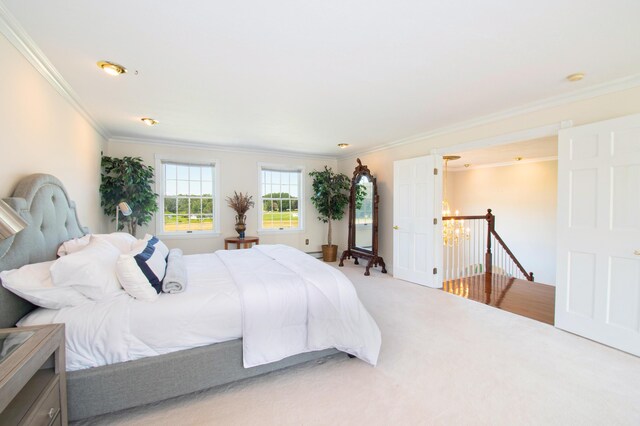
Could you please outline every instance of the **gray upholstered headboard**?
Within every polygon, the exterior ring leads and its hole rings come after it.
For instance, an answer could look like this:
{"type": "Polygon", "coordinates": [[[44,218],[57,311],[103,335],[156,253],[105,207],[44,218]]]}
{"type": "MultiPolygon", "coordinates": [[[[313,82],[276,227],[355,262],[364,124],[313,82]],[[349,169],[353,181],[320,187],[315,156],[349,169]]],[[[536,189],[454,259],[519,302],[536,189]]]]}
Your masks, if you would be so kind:
{"type": "MultiPolygon", "coordinates": [[[[64,186],[56,177],[45,174],[33,174],[21,180],[17,186],[12,197],[3,199],[25,219],[29,226],[13,237],[0,242],[0,271],[18,268],[27,264],[47,261],[56,259],[56,253],[59,246],[64,241],[87,234],[88,230],[79,224],[74,202],[70,200],[64,186]]],[[[33,305],[0,287],[0,327],[13,327],[17,321],[33,309],[33,305]]]]}

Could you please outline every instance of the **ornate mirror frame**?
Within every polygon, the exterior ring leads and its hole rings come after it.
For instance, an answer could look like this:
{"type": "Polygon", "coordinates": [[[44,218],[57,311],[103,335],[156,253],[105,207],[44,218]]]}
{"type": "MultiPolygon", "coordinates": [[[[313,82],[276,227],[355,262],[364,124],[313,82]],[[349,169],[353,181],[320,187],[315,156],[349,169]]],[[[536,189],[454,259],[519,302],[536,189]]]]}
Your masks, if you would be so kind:
{"type": "Polygon", "coordinates": [[[359,158],[357,160],[358,166],[355,168],[351,182],[349,210],[348,248],[341,255],[339,266],[344,266],[344,259],[354,258],[354,264],[359,265],[358,259],[363,259],[367,260],[364,276],[369,276],[371,267],[381,266],[381,273],[387,273],[384,261],[382,257],[378,256],[378,212],[379,196],[377,192],[377,184],[376,179],[371,173],[367,166],[362,164],[359,158]],[[358,201],[357,197],[358,193],[358,186],[362,177],[366,177],[371,184],[372,191],[371,198],[371,249],[360,247],[357,244],[357,232],[356,213],[358,201]]]}

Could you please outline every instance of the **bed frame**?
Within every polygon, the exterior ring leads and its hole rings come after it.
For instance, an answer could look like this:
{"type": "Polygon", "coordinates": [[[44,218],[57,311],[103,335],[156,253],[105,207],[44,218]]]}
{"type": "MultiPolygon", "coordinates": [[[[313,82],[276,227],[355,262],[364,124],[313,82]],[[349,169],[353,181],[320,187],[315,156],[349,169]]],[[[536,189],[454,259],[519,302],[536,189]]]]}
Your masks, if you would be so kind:
{"type": "MultiPolygon", "coordinates": [[[[242,339],[230,341],[146,358],[67,373],[68,410],[69,420],[73,421],[167,399],[262,374],[338,353],[335,349],[305,353],[287,358],[281,361],[251,368],[244,368],[242,362],[242,339]]],[[[54,176],[43,174],[34,174],[23,179],[16,188],[12,197],[3,199],[26,220],[29,226],[15,236],[0,242],[0,271],[18,268],[27,264],[54,260],[60,243],[67,240],[85,235],[90,231],[80,225],[74,202],[70,200],[62,183],[54,176]]],[[[13,327],[17,321],[36,307],[0,286],[0,328],[13,327]]]]}

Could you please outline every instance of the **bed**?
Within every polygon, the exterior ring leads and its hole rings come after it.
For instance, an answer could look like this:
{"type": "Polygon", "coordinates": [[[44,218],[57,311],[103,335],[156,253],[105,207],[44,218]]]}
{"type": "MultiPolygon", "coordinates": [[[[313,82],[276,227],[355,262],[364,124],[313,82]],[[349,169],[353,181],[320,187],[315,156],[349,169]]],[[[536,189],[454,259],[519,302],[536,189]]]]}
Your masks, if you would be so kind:
{"type": "MultiPolygon", "coordinates": [[[[274,362],[262,363],[247,359],[247,350],[242,351],[253,334],[247,333],[244,339],[227,336],[230,340],[131,360],[69,371],[67,377],[69,420],[77,420],[162,400],[258,375],[300,363],[341,353],[335,347],[375,364],[380,344],[379,329],[363,308],[348,316],[347,321],[364,321],[371,330],[365,337],[365,349],[360,349],[349,341],[344,344],[331,344],[322,336],[312,339],[313,331],[309,327],[309,343],[302,353],[290,356],[266,356],[265,361],[280,359],[274,362]]],[[[74,203],[70,200],[62,183],[52,175],[36,174],[23,179],[16,188],[12,197],[4,200],[28,222],[29,226],[14,237],[0,242],[0,271],[15,269],[26,265],[55,260],[58,247],[65,241],[86,236],[90,231],[80,225],[74,203]]],[[[248,284],[238,285],[240,293],[261,277],[243,266],[241,257],[268,261],[280,257],[286,268],[293,270],[307,264],[312,271],[304,277],[307,293],[326,287],[326,280],[318,274],[327,266],[311,258],[296,258],[297,254],[284,247],[263,247],[261,251],[245,250],[235,256],[228,252],[220,253],[221,260],[236,268],[232,275],[235,280],[244,274],[248,284]]],[[[26,315],[32,318],[52,313],[39,314],[35,306],[0,287],[0,327],[12,327],[26,315]]],[[[242,333],[247,332],[247,324],[256,323],[256,319],[246,317],[247,296],[242,295],[242,333]]],[[[309,298],[308,305],[297,311],[308,312],[310,324],[318,322],[312,314],[316,302],[309,298]]],[[[342,326],[335,334],[353,333],[349,326],[342,326]]],[[[195,256],[188,260],[193,263],[213,263],[195,256]]],[[[351,292],[348,285],[339,291],[323,290],[332,293],[351,292]]],[[[341,304],[341,299],[334,299],[332,307],[341,304]]],[[[266,279],[261,291],[270,288],[266,279]]],[[[332,315],[327,314],[325,320],[333,321],[332,315]]],[[[327,324],[317,323],[319,330],[327,324]]],[[[75,334],[67,325],[69,335],[75,334]]],[[[336,280],[342,280],[337,270],[336,280]]],[[[322,293],[320,298],[326,298],[327,294],[322,293]]],[[[331,275],[336,268],[329,268],[331,275]]],[[[280,269],[272,274],[278,276],[280,269]]]]}

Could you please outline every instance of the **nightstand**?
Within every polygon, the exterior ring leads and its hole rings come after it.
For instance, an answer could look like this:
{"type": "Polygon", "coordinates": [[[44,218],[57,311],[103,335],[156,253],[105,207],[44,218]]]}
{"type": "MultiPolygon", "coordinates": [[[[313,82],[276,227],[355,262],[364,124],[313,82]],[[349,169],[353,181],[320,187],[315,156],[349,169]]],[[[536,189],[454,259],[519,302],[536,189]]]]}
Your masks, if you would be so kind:
{"type": "Polygon", "coordinates": [[[259,244],[259,237],[253,236],[248,236],[243,238],[235,237],[228,237],[224,239],[225,246],[225,250],[229,250],[229,244],[236,244],[237,249],[240,249],[242,244],[242,248],[246,249],[251,247],[252,243],[259,244]]]}
{"type": "Polygon", "coordinates": [[[67,425],[66,377],[65,372],[65,348],[64,323],[41,326],[0,329],[0,417],[2,425],[67,425]]]}

